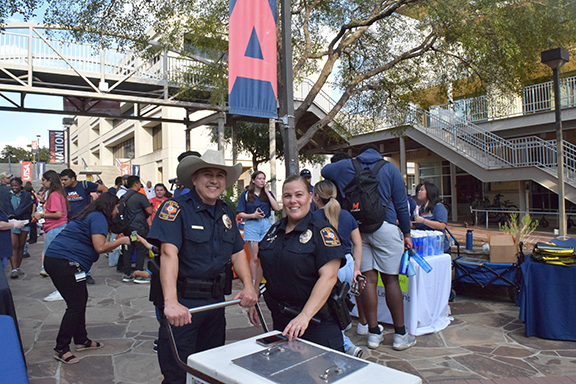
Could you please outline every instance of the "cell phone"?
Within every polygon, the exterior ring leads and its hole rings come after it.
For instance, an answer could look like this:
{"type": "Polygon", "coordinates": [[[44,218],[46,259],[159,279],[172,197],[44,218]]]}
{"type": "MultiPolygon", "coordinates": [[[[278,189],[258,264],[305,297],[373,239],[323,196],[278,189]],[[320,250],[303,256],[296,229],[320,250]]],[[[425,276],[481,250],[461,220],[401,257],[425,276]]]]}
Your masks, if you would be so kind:
{"type": "Polygon", "coordinates": [[[262,213],[263,212],[259,206],[257,209],[258,214],[259,213],[262,213]]]}
{"type": "Polygon", "coordinates": [[[130,239],[132,242],[137,241],[138,241],[137,235],[137,231],[132,231],[130,235],[130,239]]]}
{"type": "Polygon", "coordinates": [[[261,339],[256,339],[256,342],[260,345],[267,347],[287,341],[287,336],[283,336],[282,334],[275,334],[277,335],[272,335],[267,337],[259,338],[261,339]]]}

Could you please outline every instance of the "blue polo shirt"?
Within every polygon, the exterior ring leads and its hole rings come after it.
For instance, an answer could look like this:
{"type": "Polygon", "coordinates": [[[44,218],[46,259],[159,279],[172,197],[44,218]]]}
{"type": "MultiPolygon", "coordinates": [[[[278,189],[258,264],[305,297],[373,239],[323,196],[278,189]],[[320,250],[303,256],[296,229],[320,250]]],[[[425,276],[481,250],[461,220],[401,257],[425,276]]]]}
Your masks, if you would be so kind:
{"type": "MultiPolygon", "coordinates": [[[[259,198],[259,196],[255,195],[255,202],[248,202],[248,191],[243,191],[238,201],[237,211],[238,213],[242,212],[248,214],[253,214],[259,207],[264,213],[266,218],[270,216],[271,212],[270,208],[270,204],[267,202],[262,202],[259,198]]],[[[275,196],[270,192],[273,197],[275,196]]],[[[261,193],[265,193],[263,190],[261,193]]]]}
{"type": "Polygon", "coordinates": [[[221,200],[217,200],[214,206],[204,204],[193,188],[190,192],[162,203],[155,217],[148,236],[148,240],[159,247],[163,243],[169,243],[178,248],[179,265],[178,276],[179,280],[190,278],[209,280],[214,278],[225,271],[226,264],[232,255],[243,250],[244,244],[234,219],[235,215],[231,208],[221,200]]]}
{"type": "Polygon", "coordinates": [[[70,220],[74,215],[82,210],[90,201],[90,192],[97,192],[98,184],[90,182],[78,181],[75,187],[65,188],[66,196],[69,203],[70,207],[68,211],[68,220],[70,220]],[[86,188],[84,188],[83,184],[86,184],[86,188]]]}
{"type": "MultiPolygon", "coordinates": [[[[338,227],[337,231],[342,244],[342,248],[345,254],[351,254],[352,252],[351,234],[354,230],[358,228],[358,224],[350,212],[342,209],[340,212],[338,220],[338,227]]],[[[318,217],[328,222],[323,208],[317,210],[313,212],[313,215],[318,217]]]]}
{"type": "MultiPolygon", "coordinates": [[[[8,258],[12,257],[11,238],[11,230],[10,229],[6,230],[0,230],[0,244],[3,244],[0,247],[0,258],[8,258]]],[[[0,210],[0,221],[8,222],[8,216],[4,211],[0,210]]]]}
{"type": "Polygon", "coordinates": [[[108,233],[108,223],[104,215],[100,212],[92,212],[83,220],[78,219],[69,222],[66,227],[50,244],[45,255],[49,257],[68,260],[78,262],[84,271],[89,271],[93,263],[97,261],[99,257],[99,253],[94,248],[92,240],[92,235],[99,234],[106,236],[108,233]]]}

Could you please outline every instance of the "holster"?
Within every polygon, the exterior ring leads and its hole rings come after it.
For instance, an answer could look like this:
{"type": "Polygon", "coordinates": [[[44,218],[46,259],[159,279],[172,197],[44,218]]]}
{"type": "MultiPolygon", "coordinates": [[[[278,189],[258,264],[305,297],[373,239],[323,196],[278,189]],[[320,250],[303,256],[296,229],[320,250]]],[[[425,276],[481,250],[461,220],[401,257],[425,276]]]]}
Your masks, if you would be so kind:
{"type": "Polygon", "coordinates": [[[177,292],[182,295],[182,297],[189,299],[205,299],[210,298],[219,299],[224,293],[224,289],[226,282],[226,273],[222,273],[212,280],[204,280],[189,278],[177,282],[177,292]]]}
{"type": "Polygon", "coordinates": [[[224,295],[230,295],[232,292],[232,283],[234,276],[234,274],[232,268],[232,261],[230,260],[226,263],[225,270],[226,278],[224,288],[224,295]]]}
{"type": "MultiPolygon", "coordinates": [[[[266,290],[263,295],[266,303],[268,307],[272,312],[276,311],[287,317],[292,319],[299,315],[303,308],[303,306],[299,306],[289,303],[275,300],[266,290]]],[[[330,316],[329,310],[327,305],[325,304],[318,312],[314,317],[319,323],[324,319],[330,316]]]]}
{"type": "Polygon", "coordinates": [[[349,283],[345,282],[343,283],[338,280],[327,302],[330,313],[332,317],[339,325],[342,330],[346,330],[351,323],[350,311],[353,307],[353,304],[350,299],[348,294],[350,287],[349,283]]]}

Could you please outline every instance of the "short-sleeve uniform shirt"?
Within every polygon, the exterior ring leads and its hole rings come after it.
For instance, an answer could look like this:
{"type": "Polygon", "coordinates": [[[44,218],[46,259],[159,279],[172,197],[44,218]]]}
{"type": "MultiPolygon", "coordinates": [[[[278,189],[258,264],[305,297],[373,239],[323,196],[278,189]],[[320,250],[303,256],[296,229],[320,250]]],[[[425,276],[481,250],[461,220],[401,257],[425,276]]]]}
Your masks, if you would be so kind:
{"type": "Polygon", "coordinates": [[[295,306],[303,306],[309,298],[313,288],[319,278],[319,271],[325,264],[334,259],[341,259],[341,267],[345,264],[344,254],[339,237],[335,229],[324,220],[309,213],[297,225],[290,233],[286,233],[287,218],[284,218],[274,224],[260,243],[258,256],[261,262],[268,292],[275,300],[285,302],[295,306]]]}
{"type": "Polygon", "coordinates": [[[210,206],[203,203],[194,189],[189,192],[174,199],[166,200],[160,207],[155,217],[148,236],[149,241],[158,245],[162,243],[169,243],[178,248],[179,266],[178,279],[192,278],[199,279],[213,279],[219,274],[224,272],[226,264],[232,255],[243,250],[244,244],[237,227],[233,210],[221,200],[217,200],[215,206],[210,206]]]}
{"type": "Polygon", "coordinates": [[[70,207],[68,214],[68,221],[74,215],[79,212],[89,203],[90,199],[90,193],[97,192],[98,184],[90,182],[86,182],[78,181],[75,187],[70,188],[66,187],[65,190],[70,207]],[[86,188],[84,188],[84,184],[86,184],[86,188]]]}
{"type": "MultiPolygon", "coordinates": [[[[342,243],[343,250],[345,255],[353,253],[352,252],[351,232],[358,228],[358,224],[350,212],[342,209],[340,212],[338,220],[338,234],[340,239],[342,243]]],[[[319,217],[326,221],[328,221],[326,217],[324,209],[319,209],[313,212],[314,215],[319,217]]]]}

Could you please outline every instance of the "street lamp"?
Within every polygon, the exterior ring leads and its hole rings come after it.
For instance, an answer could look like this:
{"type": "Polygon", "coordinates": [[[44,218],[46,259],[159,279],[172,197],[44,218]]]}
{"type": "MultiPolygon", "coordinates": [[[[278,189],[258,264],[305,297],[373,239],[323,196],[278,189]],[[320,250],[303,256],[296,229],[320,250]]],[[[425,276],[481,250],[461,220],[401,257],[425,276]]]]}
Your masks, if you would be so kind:
{"type": "Polygon", "coordinates": [[[559,230],[559,235],[565,237],[566,235],[566,219],[565,204],[564,171],[563,138],[562,131],[561,108],[561,100],[560,87],[559,70],[565,63],[569,62],[569,52],[565,49],[561,47],[541,52],[541,62],[551,68],[553,72],[553,79],[555,106],[555,113],[557,149],[558,188],[559,230]]]}
{"type": "Polygon", "coordinates": [[[38,163],[40,160],[40,139],[41,135],[38,134],[36,135],[37,139],[37,143],[36,168],[36,174],[37,180],[41,180],[41,176],[39,174],[38,163]]]}

